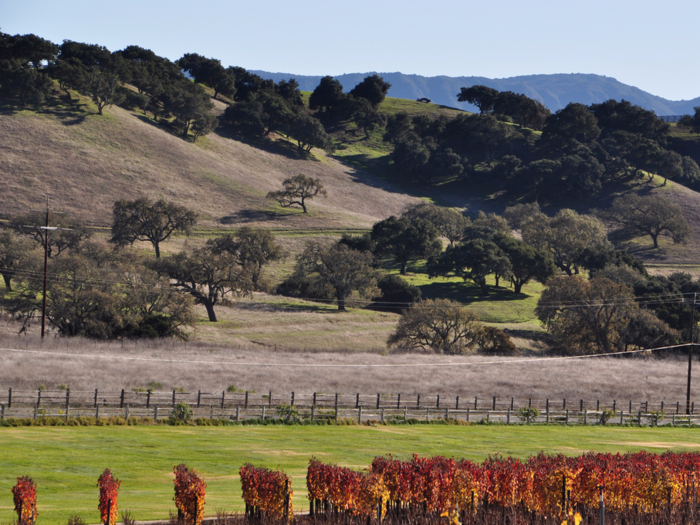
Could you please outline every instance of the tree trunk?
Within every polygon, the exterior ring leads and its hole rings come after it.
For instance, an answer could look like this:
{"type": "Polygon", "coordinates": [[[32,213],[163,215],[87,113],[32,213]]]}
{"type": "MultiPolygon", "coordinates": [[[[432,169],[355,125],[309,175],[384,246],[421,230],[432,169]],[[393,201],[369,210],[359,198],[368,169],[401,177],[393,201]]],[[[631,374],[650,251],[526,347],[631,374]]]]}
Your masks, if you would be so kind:
{"type": "Polygon", "coordinates": [[[301,199],[300,203],[303,209],[303,213],[307,214],[307,209],[303,199],[301,199]]]}
{"type": "Polygon", "coordinates": [[[160,254],[159,243],[158,241],[154,241],[153,244],[155,250],[156,258],[158,259],[160,258],[160,254]]]}
{"type": "Polygon", "coordinates": [[[217,322],[217,318],[215,313],[214,311],[214,307],[213,303],[209,300],[208,299],[204,299],[201,303],[205,306],[209,319],[210,322],[217,322]]]}
{"type": "Polygon", "coordinates": [[[658,249],[659,248],[658,243],[658,236],[659,234],[650,233],[650,237],[651,236],[653,241],[653,245],[654,249],[658,249]]]}
{"type": "Polygon", "coordinates": [[[519,294],[521,293],[523,282],[519,280],[513,280],[514,289],[514,293],[519,294]]]}
{"type": "Polygon", "coordinates": [[[405,276],[406,274],[406,269],[407,261],[401,261],[401,263],[400,274],[405,276]]]}
{"type": "Polygon", "coordinates": [[[338,307],[338,311],[346,311],[345,304],[345,296],[340,294],[337,294],[338,307]]]}
{"type": "Polygon", "coordinates": [[[11,284],[11,280],[12,276],[5,274],[3,274],[4,284],[5,282],[5,287],[8,291],[12,291],[11,284]]]}

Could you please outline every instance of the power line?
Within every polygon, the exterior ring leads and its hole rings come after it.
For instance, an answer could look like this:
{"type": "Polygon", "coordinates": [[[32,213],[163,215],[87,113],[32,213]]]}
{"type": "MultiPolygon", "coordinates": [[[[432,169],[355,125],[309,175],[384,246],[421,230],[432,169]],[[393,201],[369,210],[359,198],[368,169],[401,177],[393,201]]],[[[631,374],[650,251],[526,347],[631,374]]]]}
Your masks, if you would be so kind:
{"type": "MultiPolygon", "coordinates": [[[[578,308],[611,306],[646,305],[673,304],[684,304],[684,296],[692,296],[694,293],[675,293],[661,294],[650,296],[642,296],[631,300],[584,303],[566,302],[538,302],[538,306],[546,306],[564,308],[578,308]]],[[[124,285],[134,288],[152,290],[152,286],[132,281],[114,280],[99,278],[69,278],[61,281],[88,285],[93,284],[107,284],[124,285]]],[[[373,301],[369,299],[361,300],[346,299],[346,304],[372,304],[376,306],[405,306],[409,302],[391,301],[373,301]]],[[[292,296],[279,296],[295,299],[327,304],[335,304],[337,299],[332,299],[292,296]]],[[[0,268],[0,272],[4,270],[12,271],[17,275],[39,278],[42,274],[35,271],[0,268]]],[[[47,275],[53,280],[60,278],[62,274],[49,272],[47,275]]],[[[413,304],[413,308],[423,308],[419,302],[413,304]]]]}

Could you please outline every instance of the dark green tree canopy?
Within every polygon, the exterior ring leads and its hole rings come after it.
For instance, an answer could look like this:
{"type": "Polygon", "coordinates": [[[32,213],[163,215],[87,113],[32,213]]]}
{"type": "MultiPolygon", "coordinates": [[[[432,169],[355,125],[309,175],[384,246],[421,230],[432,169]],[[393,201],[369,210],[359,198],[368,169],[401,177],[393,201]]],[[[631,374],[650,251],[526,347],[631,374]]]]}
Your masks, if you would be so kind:
{"type": "Polygon", "coordinates": [[[439,237],[439,232],[431,223],[423,219],[412,219],[405,217],[398,218],[392,216],[375,224],[372,229],[371,238],[376,242],[375,253],[391,255],[400,266],[400,275],[406,275],[406,265],[411,260],[422,257],[428,257],[438,253],[442,247],[439,237]]]}
{"type": "Polygon", "coordinates": [[[499,91],[495,89],[482,85],[475,85],[468,87],[462,87],[460,92],[457,96],[459,102],[467,102],[476,106],[479,108],[481,114],[489,113],[493,110],[499,91]]]}
{"type": "Polygon", "coordinates": [[[354,87],[350,92],[353,97],[365,99],[375,108],[382,102],[391,86],[391,84],[385,82],[383,78],[376,74],[375,74],[365,78],[365,79],[354,87]]]}
{"type": "Polygon", "coordinates": [[[579,103],[570,103],[564,108],[549,116],[543,129],[542,139],[551,143],[555,141],[566,143],[573,140],[582,143],[588,144],[597,139],[600,135],[601,131],[597,124],[596,118],[588,107],[579,103]]]}
{"type": "Polygon", "coordinates": [[[506,253],[494,241],[482,239],[473,239],[447,248],[440,256],[429,259],[428,264],[429,276],[443,276],[453,273],[465,280],[470,280],[480,287],[483,295],[489,295],[490,289],[486,281],[487,276],[492,275],[508,279],[512,276],[512,265],[506,253]]]}
{"type": "Polygon", "coordinates": [[[230,70],[226,70],[218,59],[208,58],[202,56],[195,53],[189,53],[184,55],[176,62],[183,70],[188,72],[194,79],[198,83],[206,84],[214,90],[214,99],[220,94],[233,99],[236,91],[235,84],[235,77],[230,70]]]}
{"type": "Polygon", "coordinates": [[[309,99],[309,108],[313,110],[319,110],[331,112],[338,108],[344,96],[342,83],[330,76],[326,76],[321,79],[319,84],[314,90],[309,99]]]}

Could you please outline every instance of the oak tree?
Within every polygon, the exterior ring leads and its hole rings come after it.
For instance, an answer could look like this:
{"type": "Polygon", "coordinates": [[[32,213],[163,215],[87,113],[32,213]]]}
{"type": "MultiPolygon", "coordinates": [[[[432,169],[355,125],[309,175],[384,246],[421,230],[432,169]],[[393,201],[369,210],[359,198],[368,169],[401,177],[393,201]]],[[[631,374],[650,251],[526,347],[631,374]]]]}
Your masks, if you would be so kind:
{"type": "Polygon", "coordinates": [[[306,201],[314,198],[319,195],[326,197],[327,193],[319,179],[315,179],[302,174],[298,174],[283,181],[283,185],[284,189],[280,191],[268,192],[267,198],[276,200],[282,207],[301,206],[303,213],[307,213],[306,201]]]}
{"type": "Polygon", "coordinates": [[[160,258],[160,243],[165,242],[175,231],[188,232],[195,225],[197,218],[196,213],[182,206],[160,199],[154,203],[146,198],[140,198],[132,201],[124,200],[116,201],[113,208],[113,218],[111,242],[118,246],[132,245],[136,241],[148,241],[152,244],[156,254],[156,258],[160,258]]]}

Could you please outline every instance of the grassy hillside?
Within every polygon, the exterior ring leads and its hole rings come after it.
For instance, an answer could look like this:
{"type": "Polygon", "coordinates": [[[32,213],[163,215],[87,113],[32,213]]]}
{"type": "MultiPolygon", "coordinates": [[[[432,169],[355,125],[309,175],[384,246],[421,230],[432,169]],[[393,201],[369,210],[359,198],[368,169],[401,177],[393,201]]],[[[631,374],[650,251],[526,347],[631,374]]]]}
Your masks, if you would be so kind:
{"type": "Polygon", "coordinates": [[[213,227],[247,224],[252,226],[294,229],[339,229],[365,227],[393,213],[399,213],[412,199],[386,182],[316,152],[313,160],[300,160],[286,141],[252,145],[228,138],[223,131],[201,138],[194,144],[172,135],[148,117],[116,107],[107,108],[103,117],[94,114],[86,103],[71,107],[59,104],[40,110],[17,110],[9,105],[0,108],[0,213],[5,217],[39,207],[48,192],[57,208],[69,212],[88,224],[106,225],[110,224],[112,203],[118,199],[133,199],[141,196],[162,197],[194,209],[200,214],[202,226],[213,227]],[[280,188],[282,179],[298,173],[320,178],[328,190],[328,198],[312,201],[308,215],[289,209],[285,210],[265,198],[266,192],[280,188]]]}
{"type": "MultiPolygon", "coordinates": [[[[331,155],[315,150],[310,160],[299,159],[295,146],[284,137],[245,143],[221,129],[192,143],[172,134],[167,127],[140,113],[110,106],[101,118],[86,99],[68,104],[65,98],[56,97],[42,109],[21,109],[0,104],[0,219],[41,207],[46,193],[50,194],[55,209],[71,213],[85,224],[95,225],[98,239],[106,240],[113,201],[144,196],[170,200],[198,211],[201,220],[193,238],[178,237],[162,246],[166,253],[180,249],[186,244],[200,244],[214,232],[246,225],[272,229],[291,256],[271,268],[272,279],[278,283],[290,272],[295,257],[310,237],[338,238],[343,232],[361,232],[380,219],[399,212],[417,199],[427,199],[475,214],[479,210],[499,212],[518,200],[486,183],[475,184],[448,178],[426,189],[395,169],[390,159],[391,146],[382,140],[383,130],[373,131],[368,138],[350,122],[331,130],[338,149],[331,155]],[[300,172],[321,179],[328,191],[328,198],[311,201],[308,215],[296,209],[283,209],[264,197],[268,191],[278,189],[283,179],[300,172]]],[[[234,308],[219,308],[221,323],[208,323],[202,309],[194,339],[210,342],[301,349],[381,349],[398,316],[356,309],[345,315],[337,315],[330,306],[258,294],[253,302],[244,302],[234,308]]],[[[663,194],[680,204],[694,232],[688,245],[677,246],[664,239],[659,250],[652,250],[649,238],[626,239],[619,242],[653,267],[653,271],[665,273],[680,270],[698,273],[700,252],[700,194],[675,183],[655,178],[650,182],[613,187],[587,201],[563,201],[556,204],[584,212],[608,206],[615,196],[631,191],[663,194]]],[[[470,305],[484,321],[511,327],[524,336],[518,346],[530,349],[539,329],[533,312],[542,286],[531,283],[519,297],[503,289],[483,298],[476,288],[456,278],[428,279],[421,261],[409,268],[409,281],[420,287],[425,298],[447,297],[470,305]]],[[[379,109],[388,116],[404,111],[410,114],[459,114],[459,110],[407,100],[387,98],[379,109]]],[[[675,129],[672,140],[692,142],[698,138],[675,129]]],[[[138,242],[134,249],[149,250],[148,244],[138,242]]],[[[224,104],[216,100],[216,112],[223,112],[224,104]]],[[[551,207],[544,210],[553,214],[557,208],[551,207]]]]}

